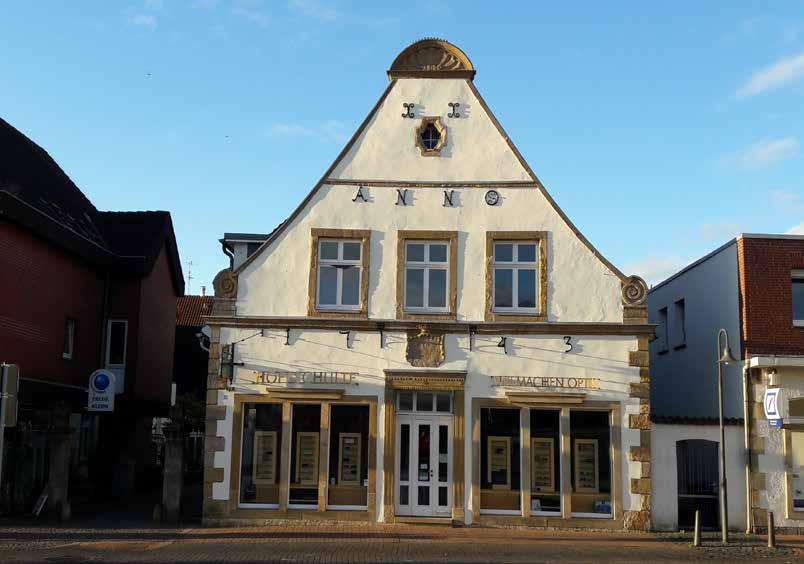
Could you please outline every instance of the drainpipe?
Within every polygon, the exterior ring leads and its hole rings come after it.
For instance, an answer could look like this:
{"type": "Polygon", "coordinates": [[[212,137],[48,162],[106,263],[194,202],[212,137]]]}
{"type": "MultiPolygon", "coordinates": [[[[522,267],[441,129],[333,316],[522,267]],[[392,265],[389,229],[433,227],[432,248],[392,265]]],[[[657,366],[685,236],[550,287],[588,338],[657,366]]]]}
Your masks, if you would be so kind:
{"type": "Polygon", "coordinates": [[[221,242],[222,250],[225,255],[229,257],[229,267],[232,271],[233,269],[234,258],[233,254],[228,248],[225,243],[226,242],[222,240],[221,242]]]}
{"type": "Polygon", "coordinates": [[[754,532],[754,528],[752,520],[751,495],[751,463],[749,405],[749,393],[750,385],[749,380],[750,374],[749,361],[745,359],[743,367],[743,391],[744,403],[743,407],[744,413],[744,435],[745,457],[746,502],[746,533],[750,534],[754,532]]]}

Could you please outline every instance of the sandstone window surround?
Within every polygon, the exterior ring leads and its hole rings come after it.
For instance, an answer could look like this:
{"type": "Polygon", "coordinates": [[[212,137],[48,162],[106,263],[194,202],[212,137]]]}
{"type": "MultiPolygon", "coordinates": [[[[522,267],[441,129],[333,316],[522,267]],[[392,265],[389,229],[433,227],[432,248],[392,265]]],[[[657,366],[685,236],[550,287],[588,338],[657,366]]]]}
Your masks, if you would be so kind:
{"type": "Polygon", "coordinates": [[[416,145],[420,150],[422,156],[439,156],[446,143],[447,133],[446,129],[441,122],[440,117],[436,116],[426,116],[422,118],[420,125],[415,130],[415,141],[416,145]]]}
{"type": "Polygon", "coordinates": [[[456,319],[457,302],[457,231],[403,231],[398,231],[397,258],[397,319],[452,320],[456,319]]]}
{"type": "Polygon", "coordinates": [[[547,233],[543,231],[492,231],[486,233],[486,302],[485,321],[547,321],[547,233]]]}
{"type": "Polygon", "coordinates": [[[308,293],[308,317],[318,317],[367,318],[367,311],[370,259],[370,230],[359,230],[312,228],[311,233],[311,258],[308,293]]]}

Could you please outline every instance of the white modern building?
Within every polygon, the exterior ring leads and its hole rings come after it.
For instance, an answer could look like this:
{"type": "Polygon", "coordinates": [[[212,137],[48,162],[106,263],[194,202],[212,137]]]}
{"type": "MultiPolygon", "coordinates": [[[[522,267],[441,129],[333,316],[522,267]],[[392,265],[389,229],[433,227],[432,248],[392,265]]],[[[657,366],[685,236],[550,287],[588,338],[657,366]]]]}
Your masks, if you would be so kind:
{"type": "Polygon", "coordinates": [[[275,518],[370,520],[439,519],[461,524],[505,523],[543,526],[644,529],[650,526],[651,473],[648,350],[654,327],[648,324],[643,280],[623,275],[586,240],[554,202],[498,122],[474,85],[475,69],[463,51],[443,40],[425,39],[405,48],[390,66],[388,87],[329,169],[278,229],[216,278],[209,385],[204,511],[206,523],[275,518]]]}

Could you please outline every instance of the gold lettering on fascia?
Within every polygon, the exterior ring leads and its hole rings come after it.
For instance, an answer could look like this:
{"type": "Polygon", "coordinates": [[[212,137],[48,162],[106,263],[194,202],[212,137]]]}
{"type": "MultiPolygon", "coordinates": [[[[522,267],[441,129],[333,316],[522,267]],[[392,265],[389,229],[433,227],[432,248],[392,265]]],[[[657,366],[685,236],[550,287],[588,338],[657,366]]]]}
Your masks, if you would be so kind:
{"type": "Polygon", "coordinates": [[[544,388],[577,389],[584,389],[599,390],[599,380],[595,378],[569,377],[535,377],[513,376],[491,376],[491,387],[521,387],[544,388]]]}
{"type": "Polygon", "coordinates": [[[346,372],[285,372],[279,371],[275,372],[265,371],[262,372],[254,371],[255,379],[255,384],[282,384],[337,385],[358,385],[357,377],[360,373],[346,372]]]}

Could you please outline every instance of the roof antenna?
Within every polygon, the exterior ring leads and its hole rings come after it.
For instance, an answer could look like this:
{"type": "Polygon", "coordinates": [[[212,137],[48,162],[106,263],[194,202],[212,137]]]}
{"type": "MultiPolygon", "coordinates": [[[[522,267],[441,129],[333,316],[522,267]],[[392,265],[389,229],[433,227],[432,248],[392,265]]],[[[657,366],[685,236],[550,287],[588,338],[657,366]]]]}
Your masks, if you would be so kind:
{"type": "Polygon", "coordinates": [[[188,283],[187,284],[187,294],[190,295],[191,293],[191,282],[193,278],[192,273],[192,269],[193,263],[190,259],[190,261],[188,261],[187,276],[188,283]]]}

